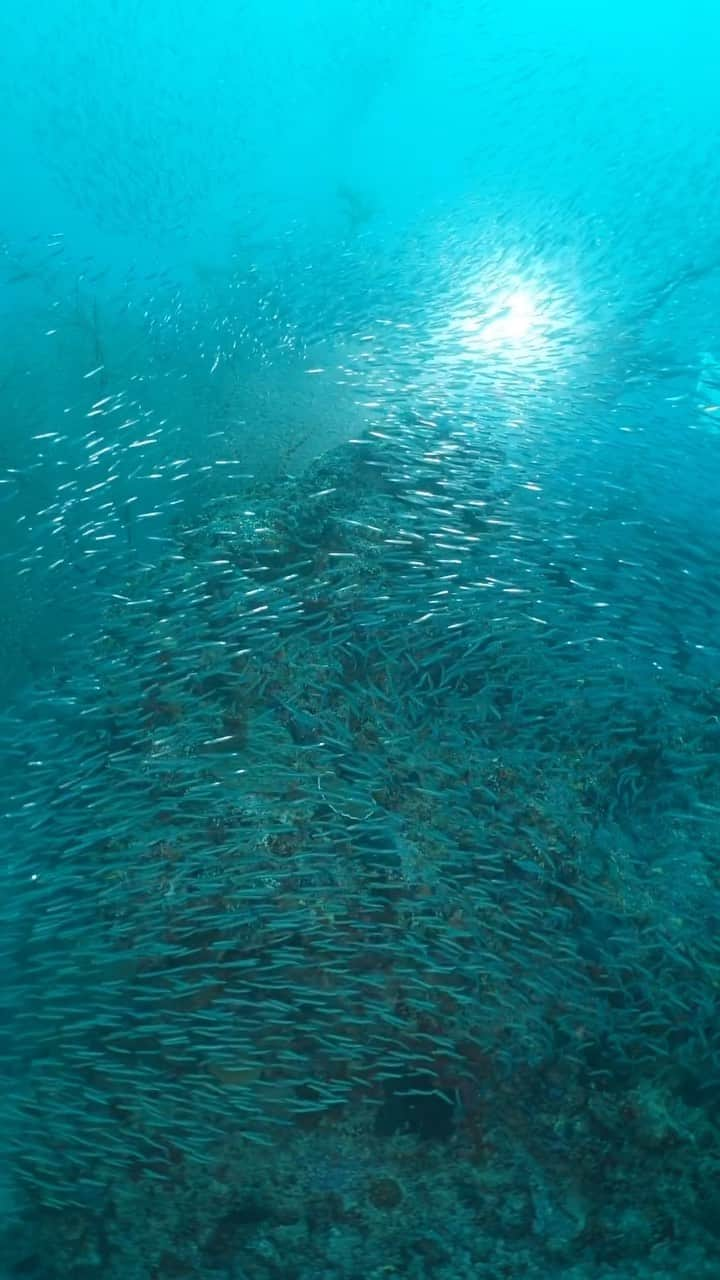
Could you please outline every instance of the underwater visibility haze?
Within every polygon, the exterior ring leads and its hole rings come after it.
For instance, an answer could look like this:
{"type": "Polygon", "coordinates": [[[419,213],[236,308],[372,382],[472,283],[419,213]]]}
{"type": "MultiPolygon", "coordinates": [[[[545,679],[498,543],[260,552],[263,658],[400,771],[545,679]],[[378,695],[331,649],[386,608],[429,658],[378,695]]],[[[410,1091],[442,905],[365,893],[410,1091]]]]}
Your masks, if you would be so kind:
{"type": "Polygon", "coordinates": [[[0,1280],[671,1280],[720,1276],[720,77],[720,19],[710,6],[370,0],[249,3],[41,0],[0,14],[3,192],[0,220],[0,968],[0,1280]]]}

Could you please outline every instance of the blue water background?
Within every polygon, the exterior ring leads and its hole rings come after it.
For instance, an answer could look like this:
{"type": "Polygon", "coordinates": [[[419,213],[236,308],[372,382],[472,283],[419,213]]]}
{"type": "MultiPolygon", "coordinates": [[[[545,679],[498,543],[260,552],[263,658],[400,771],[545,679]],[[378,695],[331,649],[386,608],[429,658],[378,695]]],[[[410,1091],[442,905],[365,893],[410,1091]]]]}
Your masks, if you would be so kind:
{"type": "MultiPolygon", "coordinates": [[[[554,359],[574,369],[561,425],[546,420],[536,432],[551,456],[560,435],[559,471],[569,438],[583,455],[591,432],[577,411],[577,393],[607,394],[621,413],[623,395],[656,455],[660,437],[680,458],[652,481],[661,510],[669,498],[662,478],[671,473],[678,514],[706,519],[712,498],[714,452],[686,432],[693,407],[667,398],[692,393],[699,353],[717,349],[718,29],[706,6],[594,6],[578,15],[571,5],[472,6],[400,4],[265,6],[100,4],[90,19],[74,5],[55,2],[24,12],[6,6],[2,15],[3,226],[6,272],[1,299],[9,406],[2,433],[9,466],[35,461],[30,428],[62,425],[72,448],[87,370],[107,358],[110,391],[148,373],[145,320],[153,331],[156,384],[145,392],[182,434],[186,450],[206,451],[217,359],[251,347],[276,362],[287,349],[356,356],[361,327],[382,315],[431,329],[420,349],[413,330],[384,359],[389,374],[403,360],[438,368],[446,405],[457,404],[457,352],[442,364],[442,322],[485,274],[498,284],[538,277],[556,296],[554,323],[568,316],[541,380],[513,371],[519,394],[533,400],[533,417],[556,413],[554,359]],[[681,385],[647,386],[655,367],[691,368],[681,385]]],[[[604,414],[603,447],[618,452],[618,470],[634,465],[604,414]]],[[[326,419],[337,418],[332,390],[324,388],[326,419]]],[[[256,437],[251,468],[263,449],[256,437]]]]}
{"type": "MultiPolygon", "coordinates": [[[[57,500],[58,484],[86,466],[88,418],[97,399],[135,390],[157,429],[158,479],[123,452],[112,497],[118,509],[136,495],[160,513],[152,537],[168,535],[181,503],[191,517],[217,489],[218,466],[230,448],[236,471],[273,471],[278,447],[301,423],[305,459],[369,428],[402,431],[403,413],[479,414],[478,456],[488,441],[544,495],[554,531],[562,503],[574,528],[583,512],[610,511],[606,525],[593,528],[593,551],[634,555],[634,523],[641,522],[643,555],[656,528],[657,584],[668,573],[668,593],[631,603],[629,634],[658,642],[659,664],[679,646],[692,670],[715,680],[719,637],[702,581],[720,542],[720,412],[713,418],[701,380],[702,356],[720,357],[720,18],[705,4],[420,3],[416,0],[242,4],[46,0],[27,10],[9,2],[0,14],[0,333],[0,574],[4,704],[9,709],[32,705],[36,682],[82,665],[83,638],[99,624],[109,593],[154,545],[137,526],[90,562],[81,543],[87,518],[104,519],[88,481],[62,512],[63,563],[56,568],[48,506],[57,500]],[[529,338],[477,348],[472,309],[506,304],[518,291],[534,299],[529,338]],[[187,457],[188,481],[177,500],[164,464],[187,457]],[[668,531],[674,548],[663,571],[662,541],[668,531]]],[[[10,873],[4,919],[15,920],[10,873]]]]}

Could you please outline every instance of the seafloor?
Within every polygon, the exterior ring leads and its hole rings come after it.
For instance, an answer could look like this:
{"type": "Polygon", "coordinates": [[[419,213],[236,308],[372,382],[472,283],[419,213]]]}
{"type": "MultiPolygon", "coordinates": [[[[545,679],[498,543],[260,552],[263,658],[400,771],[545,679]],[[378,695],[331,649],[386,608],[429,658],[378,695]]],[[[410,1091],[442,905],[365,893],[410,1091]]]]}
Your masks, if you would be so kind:
{"type": "Polygon", "coordinates": [[[712,616],[716,567],[656,526],[614,508],[540,507],[496,457],[416,423],[404,444],[371,438],[329,454],[301,476],[218,499],[103,593],[103,614],[75,636],[17,722],[9,777],[24,779],[23,805],[12,804],[24,897],[6,921],[17,978],[6,999],[12,1170],[19,1190],[2,1241],[8,1274],[18,1280],[496,1280],[500,1277],[623,1280],[720,1275],[720,1028],[718,1013],[720,673],[687,639],[712,616]],[[684,565],[698,618],[666,586],[684,565]]]}

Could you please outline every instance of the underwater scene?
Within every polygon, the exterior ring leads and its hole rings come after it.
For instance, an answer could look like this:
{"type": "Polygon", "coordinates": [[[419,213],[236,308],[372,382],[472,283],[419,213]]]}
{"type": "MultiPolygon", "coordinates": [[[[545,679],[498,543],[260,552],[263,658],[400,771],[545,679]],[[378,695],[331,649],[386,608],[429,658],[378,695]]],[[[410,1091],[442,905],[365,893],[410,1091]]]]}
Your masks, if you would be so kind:
{"type": "Polygon", "coordinates": [[[0,15],[0,329],[0,1280],[673,1280],[720,1276],[720,15],[706,5],[430,0],[205,0],[39,0],[26,11],[10,0],[0,15]]]}

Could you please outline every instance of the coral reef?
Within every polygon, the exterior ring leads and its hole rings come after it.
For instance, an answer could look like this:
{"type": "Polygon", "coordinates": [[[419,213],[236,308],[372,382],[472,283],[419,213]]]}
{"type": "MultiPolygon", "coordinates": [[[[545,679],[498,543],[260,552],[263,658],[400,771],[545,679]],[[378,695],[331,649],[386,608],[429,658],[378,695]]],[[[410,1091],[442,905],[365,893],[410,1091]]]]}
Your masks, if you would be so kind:
{"type": "MultiPolygon", "coordinates": [[[[497,483],[498,462],[418,420],[396,441],[368,438],[330,454],[301,475],[212,504],[190,525],[181,522],[155,564],[141,563],[112,591],[84,654],[14,728],[4,800],[18,851],[4,947],[15,978],[4,997],[15,1073],[10,1100],[18,1119],[11,1157],[22,1205],[4,1235],[13,1274],[47,1280],[340,1280],[558,1276],[565,1280],[715,1275],[719,1034],[716,1018],[720,900],[716,839],[718,674],[678,643],[655,577],[652,530],[636,529],[637,582],[597,540],[568,545],[518,485],[497,483]],[[600,644],[578,578],[580,559],[591,564],[596,598],[612,602],[600,644]],[[644,597],[643,619],[627,624],[625,601],[644,597]]],[[[684,635],[705,624],[702,604],[678,598],[684,635]]]]}

